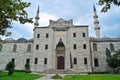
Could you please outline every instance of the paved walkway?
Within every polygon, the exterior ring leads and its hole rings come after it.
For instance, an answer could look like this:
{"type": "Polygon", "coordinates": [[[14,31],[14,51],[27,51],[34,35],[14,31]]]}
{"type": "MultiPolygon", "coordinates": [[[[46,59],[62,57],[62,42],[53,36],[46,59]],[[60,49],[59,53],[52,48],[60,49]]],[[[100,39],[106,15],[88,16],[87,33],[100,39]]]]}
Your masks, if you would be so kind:
{"type": "MultiPolygon", "coordinates": [[[[43,74],[44,76],[40,78],[34,80],[62,80],[60,79],[51,79],[52,76],[57,75],[55,74],[43,74]]],[[[59,75],[64,78],[65,75],[77,75],[75,74],[57,74],[59,75]]],[[[81,75],[89,75],[87,74],[78,74],[81,75]]],[[[35,74],[40,74],[38,73],[32,73],[35,74]]]]}
{"type": "MultiPolygon", "coordinates": [[[[56,80],[54,79],[52,79],[50,78],[56,74],[44,74],[46,75],[40,78],[34,80],[56,80]]],[[[66,75],[64,74],[57,74],[63,77],[66,75]]],[[[61,79],[56,79],[58,80],[59,80],[61,79]]]]}

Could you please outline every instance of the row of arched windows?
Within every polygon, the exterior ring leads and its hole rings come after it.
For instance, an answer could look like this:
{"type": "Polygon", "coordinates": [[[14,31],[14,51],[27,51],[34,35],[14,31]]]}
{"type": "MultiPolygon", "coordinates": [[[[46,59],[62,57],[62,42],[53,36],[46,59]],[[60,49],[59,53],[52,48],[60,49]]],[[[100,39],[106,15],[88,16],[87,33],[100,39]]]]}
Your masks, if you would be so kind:
{"type": "MultiPolygon", "coordinates": [[[[115,51],[114,46],[114,44],[112,43],[110,43],[110,49],[111,51],[115,51]]],[[[97,44],[95,43],[93,43],[93,51],[97,51],[97,44]]]]}
{"type": "MultiPolygon", "coordinates": [[[[110,43],[110,49],[111,51],[115,51],[114,46],[114,44],[112,43],[110,43]]],[[[98,47],[97,49],[97,44],[95,43],[93,43],[93,51],[97,51],[98,47]]],[[[15,43],[13,46],[13,52],[16,52],[17,48],[17,45],[15,43]]],[[[27,49],[28,52],[31,52],[31,44],[28,44],[27,49]]],[[[0,53],[2,50],[2,44],[0,44],[0,53]]]]}
{"type": "MultiPolygon", "coordinates": [[[[16,52],[17,50],[17,45],[15,43],[13,46],[13,52],[16,52]]],[[[27,48],[27,52],[31,52],[31,44],[28,44],[27,48]]]]}

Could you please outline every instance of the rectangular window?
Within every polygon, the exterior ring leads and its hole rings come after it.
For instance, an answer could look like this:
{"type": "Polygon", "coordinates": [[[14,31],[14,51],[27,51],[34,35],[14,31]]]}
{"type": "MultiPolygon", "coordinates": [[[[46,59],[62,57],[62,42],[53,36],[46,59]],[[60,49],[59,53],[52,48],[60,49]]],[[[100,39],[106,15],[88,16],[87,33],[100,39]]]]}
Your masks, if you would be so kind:
{"type": "Polygon", "coordinates": [[[95,58],[94,61],[94,66],[97,67],[99,66],[99,63],[97,58],[95,58]]]}
{"type": "Polygon", "coordinates": [[[47,58],[44,58],[44,64],[47,64],[47,58]]]}
{"type": "Polygon", "coordinates": [[[73,33],[73,37],[76,37],[76,33],[73,33]]]}
{"type": "Polygon", "coordinates": [[[49,49],[48,48],[48,45],[45,45],[45,50],[49,49]]]}
{"type": "Polygon", "coordinates": [[[40,38],[40,34],[37,34],[37,38],[40,38]]]}
{"type": "Polygon", "coordinates": [[[0,45],[0,52],[2,52],[2,47],[3,47],[1,43],[0,45]]]}
{"type": "Polygon", "coordinates": [[[30,63],[30,59],[26,59],[26,63],[30,64],[28,63],[30,63]]]}
{"type": "Polygon", "coordinates": [[[74,64],[77,64],[77,58],[74,58],[74,64]]]}
{"type": "Polygon", "coordinates": [[[87,65],[87,58],[84,58],[84,64],[87,65]]]}
{"type": "Polygon", "coordinates": [[[35,64],[39,63],[38,62],[38,58],[35,58],[34,63],[35,64]]]}
{"type": "Polygon", "coordinates": [[[77,47],[75,43],[73,46],[73,49],[77,49],[77,47]]]}
{"type": "Polygon", "coordinates": [[[46,32],[46,38],[50,37],[49,36],[48,32],[47,34],[46,32]]]}
{"type": "Polygon", "coordinates": [[[36,50],[40,49],[39,48],[39,45],[36,45],[36,50]]]}
{"type": "Polygon", "coordinates": [[[15,59],[13,58],[11,59],[12,63],[15,63],[15,59]]]}
{"type": "Polygon", "coordinates": [[[83,49],[86,49],[86,44],[83,44],[83,49]]]}
{"type": "Polygon", "coordinates": [[[83,37],[85,37],[85,33],[83,33],[83,37]]]}

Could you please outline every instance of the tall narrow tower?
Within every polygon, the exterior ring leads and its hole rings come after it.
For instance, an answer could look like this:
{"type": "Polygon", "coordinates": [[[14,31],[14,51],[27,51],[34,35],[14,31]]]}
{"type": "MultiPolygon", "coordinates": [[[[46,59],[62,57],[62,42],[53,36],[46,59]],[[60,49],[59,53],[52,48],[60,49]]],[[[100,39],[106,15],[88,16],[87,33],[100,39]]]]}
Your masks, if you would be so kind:
{"type": "Polygon", "coordinates": [[[38,7],[35,19],[34,27],[38,27],[39,25],[39,5],[38,7]]]}
{"type": "Polygon", "coordinates": [[[94,17],[93,15],[94,21],[94,25],[95,25],[94,29],[96,33],[96,38],[100,38],[100,28],[99,24],[98,17],[96,10],[95,5],[93,5],[94,17]]]}

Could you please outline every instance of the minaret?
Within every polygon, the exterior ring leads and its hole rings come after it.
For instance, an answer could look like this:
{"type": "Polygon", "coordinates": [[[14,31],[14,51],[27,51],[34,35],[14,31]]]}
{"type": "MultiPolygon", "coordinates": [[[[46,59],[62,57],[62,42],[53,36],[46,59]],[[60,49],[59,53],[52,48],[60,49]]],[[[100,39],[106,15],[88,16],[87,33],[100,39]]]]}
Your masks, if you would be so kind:
{"type": "Polygon", "coordinates": [[[95,25],[94,29],[96,33],[96,38],[100,38],[100,28],[99,24],[98,17],[96,10],[95,5],[93,5],[94,17],[93,15],[94,21],[94,25],[95,25]]]}
{"type": "Polygon", "coordinates": [[[34,27],[38,27],[39,25],[39,5],[38,7],[35,19],[34,27]]]}

